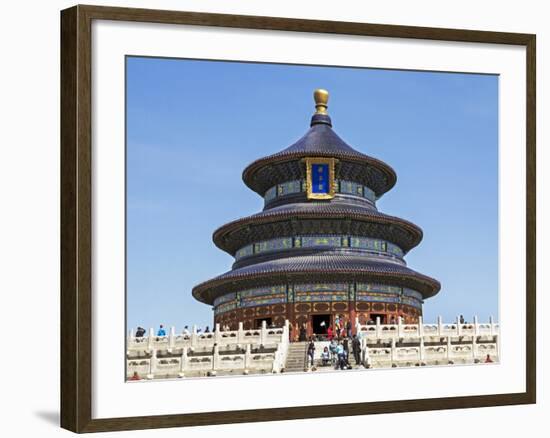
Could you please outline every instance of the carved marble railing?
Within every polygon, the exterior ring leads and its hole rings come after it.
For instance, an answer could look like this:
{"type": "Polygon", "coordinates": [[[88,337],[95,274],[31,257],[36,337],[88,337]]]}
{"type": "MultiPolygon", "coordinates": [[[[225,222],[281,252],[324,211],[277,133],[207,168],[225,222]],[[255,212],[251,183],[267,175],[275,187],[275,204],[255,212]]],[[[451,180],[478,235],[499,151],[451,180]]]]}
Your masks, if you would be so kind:
{"type": "Polygon", "coordinates": [[[356,327],[357,333],[361,340],[363,361],[367,366],[376,367],[417,366],[444,364],[487,362],[499,362],[499,324],[490,319],[489,323],[479,323],[476,316],[473,323],[463,323],[457,322],[449,324],[443,323],[440,317],[436,324],[423,324],[421,317],[418,324],[403,324],[400,317],[397,324],[380,324],[380,320],[371,325],[362,325],[356,319],[356,327]]]}
{"type": "MultiPolygon", "coordinates": [[[[223,374],[242,374],[268,372],[281,372],[285,365],[288,349],[289,329],[288,320],[282,328],[267,328],[265,322],[260,329],[244,330],[241,323],[238,330],[224,332],[217,326],[214,333],[197,333],[195,328],[191,334],[176,334],[172,327],[167,336],[154,336],[152,328],[147,337],[135,337],[131,332],[127,341],[127,375],[129,379],[135,372],[142,378],[150,379],[223,374]]],[[[400,318],[396,324],[381,324],[379,319],[375,324],[361,325],[356,319],[356,331],[361,341],[361,359],[363,364],[371,368],[409,366],[438,365],[485,362],[488,355],[491,362],[499,362],[499,324],[490,319],[489,323],[479,323],[476,317],[473,323],[443,323],[440,317],[436,324],[423,324],[421,317],[418,324],[403,324],[400,318]]],[[[321,362],[320,355],[327,342],[317,342],[316,361],[321,362]]]]}
{"type": "Polygon", "coordinates": [[[140,378],[168,378],[235,373],[242,374],[264,372],[280,372],[285,364],[288,347],[289,332],[288,321],[282,328],[268,328],[264,322],[261,328],[252,330],[244,330],[241,323],[236,331],[221,331],[218,324],[213,333],[197,333],[196,326],[190,334],[176,334],[172,327],[167,336],[153,336],[153,329],[149,329],[149,335],[145,337],[136,337],[131,331],[127,340],[127,378],[132,377],[136,372],[140,378]]]}

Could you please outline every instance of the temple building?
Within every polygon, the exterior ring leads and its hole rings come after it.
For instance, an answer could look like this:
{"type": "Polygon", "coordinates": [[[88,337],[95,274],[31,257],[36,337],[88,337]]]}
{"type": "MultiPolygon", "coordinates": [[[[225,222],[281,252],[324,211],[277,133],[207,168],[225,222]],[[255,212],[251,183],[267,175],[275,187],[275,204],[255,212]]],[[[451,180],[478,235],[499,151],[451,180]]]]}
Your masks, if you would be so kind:
{"type": "Polygon", "coordinates": [[[316,107],[309,130],[295,143],[279,152],[254,161],[243,171],[243,180],[248,187],[264,198],[264,207],[261,212],[227,223],[213,233],[214,244],[236,258],[231,270],[194,287],[192,294],[198,300],[214,307],[214,322],[235,329],[241,321],[245,329],[259,327],[263,321],[281,327],[287,319],[295,329],[306,324],[308,335],[324,333],[336,320],[364,323],[378,319],[382,324],[396,321],[399,316],[406,323],[418,323],[424,300],[440,292],[439,281],[408,268],[404,256],[422,241],[423,232],[413,223],[378,211],[376,202],[396,184],[396,174],[390,166],[349,146],[333,131],[331,119],[327,112],[328,91],[316,89],[314,96],[316,107]]]}

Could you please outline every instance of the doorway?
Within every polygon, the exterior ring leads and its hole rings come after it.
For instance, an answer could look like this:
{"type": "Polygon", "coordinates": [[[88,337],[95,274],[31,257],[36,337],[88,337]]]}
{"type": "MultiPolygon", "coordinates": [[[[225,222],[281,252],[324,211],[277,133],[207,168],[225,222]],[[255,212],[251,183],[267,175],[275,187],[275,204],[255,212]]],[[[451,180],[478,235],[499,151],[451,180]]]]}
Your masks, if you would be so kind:
{"type": "Polygon", "coordinates": [[[378,317],[380,320],[380,324],[386,324],[386,315],[384,314],[378,314],[372,313],[369,315],[369,319],[375,324],[378,317]]]}
{"type": "Polygon", "coordinates": [[[255,329],[260,329],[262,326],[262,322],[265,321],[266,321],[266,326],[269,327],[270,327],[272,323],[272,319],[271,317],[267,317],[265,318],[260,318],[255,320],[255,329]]]}
{"type": "Polygon", "coordinates": [[[328,328],[331,324],[331,314],[321,314],[319,315],[312,315],[312,328],[313,334],[322,335],[326,335],[328,328]]]}

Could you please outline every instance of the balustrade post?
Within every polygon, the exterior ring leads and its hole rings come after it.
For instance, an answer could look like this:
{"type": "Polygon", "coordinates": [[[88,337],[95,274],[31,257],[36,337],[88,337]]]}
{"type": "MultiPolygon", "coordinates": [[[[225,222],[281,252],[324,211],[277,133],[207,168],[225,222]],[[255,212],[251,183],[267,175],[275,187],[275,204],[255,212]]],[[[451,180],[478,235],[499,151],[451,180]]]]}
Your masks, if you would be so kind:
{"type": "Polygon", "coordinates": [[[442,335],[443,327],[442,317],[440,316],[439,315],[437,319],[438,331],[438,335],[440,336],[442,335]]]}
{"type": "Polygon", "coordinates": [[[251,362],[251,344],[247,343],[245,349],[245,362],[244,366],[245,370],[248,370],[250,366],[251,362]]]}
{"type": "Polygon", "coordinates": [[[194,324],[192,328],[191,341],[191,345],[194,349],[197,346],[198,340],[197,326],[195,325],[194,324]]]}
{"type": "Polygon", "coordinates": [[[153,379],[156,371],[157,361],[157,351],[158,350],[154,349],[151,354],[151,356],[149,364],[149,374],[147,375],[147,379],[153,379]]]}
{"type": "Polygon", "coordinates": [[[418,318],[418,325],[417,332],[420,338],[423,338],[424,336],[424,331],[423,318],[424,317],[420,316],[418,318]]]}
{"type": "Polygon", "coordinates": [[[134,333],[132,328],[129,332],[126,344],[127,350],[126,349],[127,355],[130,349],[131,345],[135,343],[134,333]]]}
{"type": "Polygon", "coordinates": [[[493,336],[494,334],[494,326],[493,317],[491,316],[489,317],[490,331],[490,335],[493,336]]]}
{"type": "Polygon", "coordinates": [[[266,346],[267,336],[267,325],[266,320],[262,320],[261,328],[260,333],[260,345],[266,346]]]}
{"type": "Polygon", "coordinates": [[[169,340],[168,349],[169,351],[173,350],[173,349],[175,345],[175,328],[173,325],[170,329],[169,336],[169,340]]]}
{"type": "Polygon", "coordinates": [[[187,365],[187,347],[184,346],[182,350],[182,355],[180,359],[180,368],[179,377],[184,377],[185,375],[185,369],[187,365]]]}
{"type": "Polygon", "coordinates": [[[219,345],[215,344],[214,343],[213,352],[213,357],[212,366],[212,370],[218,370],[219,366],[219,345]]]}
{"type": "Polygon", "coordinates": [[[462,325],[460,321],[460,317],[457,316],[456,321],[457,329],[457,333],[458,337],[461,337],[462,335],[462,325]]]}
{"type": "Polygon", "coordinates": [[[242,321],[238,323],[238,327],[237,340],[238,343],[243,343],[244,341],[244,334],[243,327],[243,323],[242,321]]]}
{"type": "Polygon", "coordinates": [[[214,335],[215,343],[219,344],[222,338],[220,330],[220,323],[216,323],[215,326],[215,331],[214,335]]]}
{"type": "Polygon", "coordinates": [[[153,343],[154,329],[151,327],[149,330],[148,342],[148,346],[147,347],[150,352],[153,348],[153,343]]]}
{"type": "Polygon", "coordinates": [[[380,339],[381,331],[380,321],[380,317],[378,315],[376,318],[376,335],[378,339],[380,339]]]}
{"type": "Polygon", "coordinates": [[[395,338],[391,338],[391,364],[392,366],[395,361],[396,349],[396,345],[395,338]]]}
{"type": "Polygon", "coordinates": [[[479,328],[478,317],[476,314],[474,317],[474,332],[475,336],[478,336],[479,334],[479,328]]]}
{"type": "Polygon", "coordinates": [[[477,355],[477,335],[474,334],[474,336],[472,336],[472,357],[475,361],[475,359],[477,355]]]}
{"type": "Polygon", "coordinates": [[[398,316],[397,327],[397,334],[399,338],[403,338],[403,332],[402,317],[400,316],[398,316]]]}
{"type": "Polygon", "coordinates": [[[421,362],[424,361],[425,355],[425,348],[424,341],[423,337],[420,337],[419,355],[419,359],[421,362]]]}
{"type": "Polygon", "coordinates": [[[369,348],[365,339],[364,347],[362,347],[362,362],[365,367],[366,367],[369,365],[370,361],[369,348]]]}

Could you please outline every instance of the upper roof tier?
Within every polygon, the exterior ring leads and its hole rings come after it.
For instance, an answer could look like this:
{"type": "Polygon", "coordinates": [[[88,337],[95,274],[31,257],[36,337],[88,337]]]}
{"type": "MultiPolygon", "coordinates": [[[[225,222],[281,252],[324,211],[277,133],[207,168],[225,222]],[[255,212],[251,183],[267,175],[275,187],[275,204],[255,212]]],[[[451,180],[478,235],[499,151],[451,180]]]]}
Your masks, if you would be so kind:
{"type": "Polygon", "coordinates": [[[357,151],[345,142],[333,131],[331,117],[327,114],[328,92],[324,90],[316,90],[314,94],[316,105],[316,111],[311,120],[310,128],[303,137],[290,146],[277,153],[258,159],[246,167],[243,172],[243,180],[247,186],[262,196],[270,188],[276,184],[305,177],[304,167],[301,163],[301,158],[312,157],[329,157],[338,159],[339,163],[336,167],[336,178],[354,181],[365,185],[372,189],[378,198],[395,185],[396,179],[395,171],[386,163],[357,151]]]}

